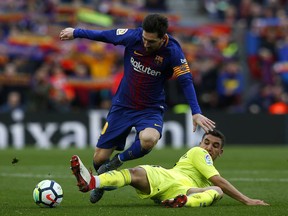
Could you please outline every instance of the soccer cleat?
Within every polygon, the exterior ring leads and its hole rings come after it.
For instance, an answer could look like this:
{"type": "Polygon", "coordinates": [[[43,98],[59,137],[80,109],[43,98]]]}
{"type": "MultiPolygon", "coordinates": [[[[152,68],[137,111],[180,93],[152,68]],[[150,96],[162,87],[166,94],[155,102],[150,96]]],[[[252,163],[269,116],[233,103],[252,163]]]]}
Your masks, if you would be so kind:
{"type": "Polygon", "coordinates": [[[102,197],[104,193],[104,189],[100,188],[95,188],[97,189],[92,190],[90,194],[90,202],[94,204],[95,203],[99,201],[102,197]]]}
{"type": "Polygon", "coordinates": [[[167,208],[178,208],[182,207],[186,204],[187,200],[187,196],[185,195],[179,195],[177,196],[173,199],[168,199],[161,202],[162,205],[167,208]]]}
{"type": "MultiPolygon", "coordinates": [[[[124,163],[120,161],[118,157],[119,154],[116,154],[112,159],[112,160],[105,164],[101,165],[97,171],[98,175],[102,174],[109,171],[114,170],[121,166],[124,163]]],[[[104,193],[104,189],[100,188],[99,188],[92,190],[92,192],[90,194],[90,201],[91,203],[95,203],[99,201],[102,197],[104,193]]]]}
{"type": "Polygon", "coordinates": [[[112,159],[112,160],[105,164],[101,165],[99,169],[97,171],[99,175],[106,172],[113,170],[115,170],[121,166],[124,163],[120,161],[118,155],[120,154],[116,154],[112,159]]]}
{"type": "Polygon", "coordinates": [[[95,184],[96,184],[95,178],[92,174],[92,172],[89,172],[80,159],[77,155],[72,156],[72,157],[70,161],[71,165],[71,169],[73,173],[77,180],[77,186],[78,186],[80,191],[83,192],[87,192],[95,188],[95,184]]]}

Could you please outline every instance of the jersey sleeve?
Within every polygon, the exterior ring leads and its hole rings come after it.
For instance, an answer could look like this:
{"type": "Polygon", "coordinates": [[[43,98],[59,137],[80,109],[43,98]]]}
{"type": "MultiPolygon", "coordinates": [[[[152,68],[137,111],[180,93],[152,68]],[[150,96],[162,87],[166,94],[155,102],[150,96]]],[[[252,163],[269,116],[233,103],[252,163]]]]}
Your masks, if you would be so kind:
{"type": "Polygon", "coordinates": [[[196,147],[187,152],[187,156],[192,162],[194,167],[207,179],[211,178],[212,176],[219,175],[219,173],[215,167],[214,167],[212,158],[211,157],[207,151],[199,147],[196,147]]]}
{"type": "Polygon", "coordinates": [[[173,77],[177,78],[177,79],[181,86],[184,94],[192,112],[192,115],[200,113],[202,113],[200,107],[198,103],[196,92],[193,83],[192,74],[191,74],[189,66],[182,50],[179,45],[179,47],[175,47],[175,49],[171,52],[172,60],[173,73],[173,77]]]}
{"type": "Polygon", "coordinates": [[[97,41],[114,44],[115,45],[122,45],[127,46],[132,43],[135,42],[135,36],[139,33],[140,29],[122,29],[102,30],[88,30],[84,29],[76,28],[73,33],[74,38],[84,38],[97,41]]]}

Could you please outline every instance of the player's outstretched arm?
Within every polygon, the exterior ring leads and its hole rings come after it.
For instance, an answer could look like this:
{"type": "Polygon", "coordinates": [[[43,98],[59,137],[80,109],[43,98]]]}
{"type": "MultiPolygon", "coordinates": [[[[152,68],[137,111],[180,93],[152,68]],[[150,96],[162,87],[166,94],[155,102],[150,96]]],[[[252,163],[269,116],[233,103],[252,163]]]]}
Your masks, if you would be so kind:
{"type": "Polygon", "coordinates": [[[197,126],[198,125],[203,128],[206,133],[210,131],[214,131],[213,130],[215,127],[215,122],[211,120],[203,115],[199,113],[197,114],[195,114],[192,116],[193,120],[193,130],[195,133],[197,126]]]}
{"type": "Polygon", "coordinates": [[[262,200],[256,199],[252,199],[243,194],[238,190],[228,181],[222,177],[220,176],[212,176],[209,180],[216,186],[220,187],[223,191],[224,193],[238,201],[241,202],[246,205],[270,205],[262,200]]]}
{"type": "Polygon", "coordinates": [[[60,32],[59,36],[61,41],[62,40],[73,40],[74,38],[73,33],[75,29],[70,27],[64,29],[60,32]]]}

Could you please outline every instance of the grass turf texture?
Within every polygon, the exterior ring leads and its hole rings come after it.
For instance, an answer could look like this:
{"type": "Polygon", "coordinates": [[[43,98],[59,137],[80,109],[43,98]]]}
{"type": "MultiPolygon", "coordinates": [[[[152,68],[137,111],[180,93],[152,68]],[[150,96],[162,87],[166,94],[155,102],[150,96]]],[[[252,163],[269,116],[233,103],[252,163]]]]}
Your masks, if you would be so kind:
{"type": "MultiPolygon", "coordinates": [[[[287,153],[288,147],[282,146],[226,146],[224,153],[215,163],[222,176],[226,178],[245,194],[251,197],[262,199],[271,204],[271,206],[246,206],[227,196],[215,205],[207,208],[189,208],[167,209],[155,204],[150,200],[142,200],[138,198],[133,188],[129,186],[113,191],[105,193],[101,201],[96,204],[90,204],[89,199],[89,193],[84,194],[78,191],[75,178],[71,173],[69,160],[73,154],[78,154],[87,167],[92,167],[92,162],[93,149],[87,149],[83,150],[75,149],[62,150],[58,149],[46,150],[29,149],[19,150],[9,149],[0,151],[0,216],[25,215],[62,215],[95,215],[99,216],[103,215],[116,216],[131,215],[135,216],[154,215],[195,215],[208,216],[227,215],[231,216],[238,215],[251,215],[255,216],[259,215],[263,216],[268,215],[279,216],[287,215],[288,203],[288,171],[287,167],[288,163],[288,158],[287,153]],[[53,179],[59,183],[62,187],[64,192],[64,197],[60,206],[52,209],[38,207],[33,201],[32,192],[36,184],[44,179],[53,179]],[[19,160],[16,164],[15,158],[19,160]]],[[[168,168],[172,167],[177,160],[187,149],[181,149],[177,150],[168,148],[161,150],[153,150],[150,154],[143,158],[128,162],[122,168],[132,167],[138,164],[158,164],[168,168]]]]}

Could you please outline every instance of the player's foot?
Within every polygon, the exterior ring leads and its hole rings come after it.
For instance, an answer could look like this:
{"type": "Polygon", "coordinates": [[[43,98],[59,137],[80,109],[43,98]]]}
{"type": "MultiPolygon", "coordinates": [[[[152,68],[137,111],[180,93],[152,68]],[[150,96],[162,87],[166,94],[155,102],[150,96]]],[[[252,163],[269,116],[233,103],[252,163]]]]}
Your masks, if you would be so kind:
{"type": "Polygon", "coordinates": [[[182,207],[186,204],[187,200],[187,196],[185,195],[179,195],[177,196],[173,199],[168,199],[161,202],[162,205],[167,208],[177,208],[182,207]]]}
{"type": "Polygon", "coordinates": [[[120,154],[116,154],[112,159],[112,160],[105,164],[101,165],[99,169],[97,171],[99,175],[106,172],[113,170],[115,170],[120,167],[123,163],[124,162],[120,161],[118,155],[120,154]]]}
{"type": "Polygon", "coordinates": [[[77,180],[77,186],[78,186],[80,191],[83,192],[87,192],[95,188],[95,183],[96,185],[95,178],[90,171],[89,172],[80,159],[77,155],[73,155],[70,161],[71,165],[71,169],[73,173],[77,180]]]}
{"type": "Polygon", "coordinates": [[[104,189],[100,188],[95,188],[97,189],[92,190],[90,194],[90,202],[94,204],[95,203],[99,201],[102,197],[104,193],[104,189]]]}

